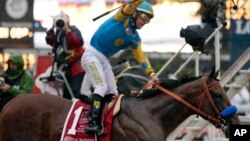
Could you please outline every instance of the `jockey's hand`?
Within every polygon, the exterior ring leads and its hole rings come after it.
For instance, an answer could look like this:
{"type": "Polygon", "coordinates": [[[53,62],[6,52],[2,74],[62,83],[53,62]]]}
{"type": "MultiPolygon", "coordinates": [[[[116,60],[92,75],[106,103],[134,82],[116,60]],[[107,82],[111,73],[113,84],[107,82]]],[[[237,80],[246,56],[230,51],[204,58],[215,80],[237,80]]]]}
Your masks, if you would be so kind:
{"type": "Polygon", "coordinates": [[[155,83],[159,83],[160,82],[158,77],[155,73],[151,73],[153,74],[150,74],[150,81],[154,82],[155,83]]]}
{"type": "Polygon", "coordinates": [[[150,79],[148,83],[144,85],[141,92],[138,93],[142,93],[144,90],[148,89],[151,89],[152,88],[154,84],[158,84],[160,82],[158,77],[155,73],[151,73],[150,75],[150,79]]]}

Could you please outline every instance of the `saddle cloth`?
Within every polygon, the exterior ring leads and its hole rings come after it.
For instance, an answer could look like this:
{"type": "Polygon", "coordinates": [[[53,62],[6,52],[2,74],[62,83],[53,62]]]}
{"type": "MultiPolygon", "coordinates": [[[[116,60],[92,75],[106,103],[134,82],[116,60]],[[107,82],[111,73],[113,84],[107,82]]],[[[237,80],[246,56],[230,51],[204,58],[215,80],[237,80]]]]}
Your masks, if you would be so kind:
{"type": "MultiPolygon", "coordinates": [[[[73,103],[64,124],[63,131],[61,135],[61,140],[59,141],[97,141],[97,137],[96,135],[90,134],[85,133],[85,128],[87,125],[89,117],[88,118],[88,113],[90,105],[81,101],[77,99],[74,99],[73,103]]],[[[104,129],[106,134],[102,135],[98,137],[99,139],[98,141],[110,141],[112,124],[113,118],[119,111],[120,107],[120,103],[122,96],[123,95],[121,95],[114,97],[114,99],[110,102],[105,104],[105,106],[103,110],[103,119],[104,129]]]]}

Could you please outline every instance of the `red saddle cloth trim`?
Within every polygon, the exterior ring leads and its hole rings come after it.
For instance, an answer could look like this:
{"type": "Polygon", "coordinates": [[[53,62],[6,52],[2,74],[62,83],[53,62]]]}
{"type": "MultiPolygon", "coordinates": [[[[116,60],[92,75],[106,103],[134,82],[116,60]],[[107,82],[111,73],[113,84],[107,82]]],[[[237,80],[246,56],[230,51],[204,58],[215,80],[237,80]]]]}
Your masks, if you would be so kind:
{"type": "MultiPolygon", "coordinates": [[[[64,126],[60,141],[79,141],[83,140],[90,141],[97,141],[96,136],[94,135],[85,133],[85,127],[87,126],[88,120],[88,113],[90,105],[86,103],[84,103],[79,100],[74,100],[74,101],[68,115],[66,120],[64,126]]],[[[110,141],[111,135],[111,131],[113,119],[113,113],[117,100],[119,96],[116,96],[111,102],[105,105],[103,112],[103,119],[104,129],[106,134],[99,136],[99,141],[110,141]]]]}
{"type": "Polygon", "coordinates": [[[110,103],[106,103],[105,107],[103,111],[103,115],[104,119],[103,122],[104,126],[104,130],[106,134],[98,137],[99,139],[99,141],[110,141],[111,139],[111,133],[112,129],[113,119],[115,115],[114,116],[115,105],[117,104],[121,104],[116,102],[118,101],[116,100],[120,99],[118,98],[123,96],[122,95],[118,95],[117,97],[116,95],[110,103]]]}

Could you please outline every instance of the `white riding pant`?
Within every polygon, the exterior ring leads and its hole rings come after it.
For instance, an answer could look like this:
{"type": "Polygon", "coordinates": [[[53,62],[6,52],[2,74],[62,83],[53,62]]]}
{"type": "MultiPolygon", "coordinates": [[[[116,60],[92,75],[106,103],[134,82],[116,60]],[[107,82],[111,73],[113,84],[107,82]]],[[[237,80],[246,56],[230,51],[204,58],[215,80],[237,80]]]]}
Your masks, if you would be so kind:
{"type": "Polygon", "coordinates": [[[91,86],[92,85],[89,78],[88,78],[86,74],[85,75],[83,81],[81,85],[80,94],[85,95],[89,97],[92,95],[91,86]]]}
{"type": "MultiPolygon", "coordinates": [[[[115,78],[113,71],[108,59],[101,53],[91,46],[87,48],[86,49],[81,59],[81,63],[86,72],[85,76],[84,81],[90,81],[92,85],[94,88],[94,93],[97,94],[101,95],[103,97],[107,94],[111,93],[117,95],[118,95],[118,93],[115,78]]],[[[87,87],[83,86],[83,90],[88,88],[89,87],[90,89],[90,84],[87,82],[83,82],[83,85],[88,85],[87,87]]],[[[85,94],[84,90],[82,93],[85,94]]]]}

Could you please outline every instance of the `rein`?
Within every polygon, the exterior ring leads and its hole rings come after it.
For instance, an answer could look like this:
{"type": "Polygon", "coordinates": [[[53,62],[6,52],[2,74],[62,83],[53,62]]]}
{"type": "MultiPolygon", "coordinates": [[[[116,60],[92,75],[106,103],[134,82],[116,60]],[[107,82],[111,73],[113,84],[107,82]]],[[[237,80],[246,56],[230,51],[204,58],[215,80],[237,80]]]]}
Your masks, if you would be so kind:
{"type": "MultiPolygon", "coordinates": [[[[152,85],[160,90],[166,94],[172,97],[178,101],[182,103],[194,111],[199,115],[203,117],[209,121],[215,124],[216,127],[219,128],[223,129],[225,122],[223,119],[221,119],[220,113],[218,109],[215,105],[213,101],[210,93],[208,89],[208,88],[214,84],[215,83],[211,83],[209,86],[205,81],[204,76],[201,77],[202,81],[204,92],[205,93],[200,102],[199,104],[199,108],[197,108],[192,105],[182,98],[174,93],[166,89],[160,85],[155,83],[151,82],[151,86],[152,85]],[[205,94],[208,98],[210,103],[211,103],[215,110],[218,116],[217,118],[214,117],[209,115],[202,111],[200,109],[201,104],[205,96],[205,94]]],[[[149,85],[147,84],[146,84],[147,86],[149,85]]]]}

